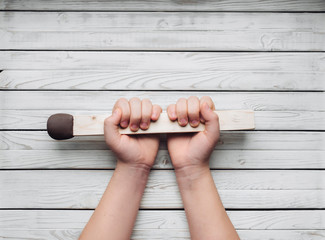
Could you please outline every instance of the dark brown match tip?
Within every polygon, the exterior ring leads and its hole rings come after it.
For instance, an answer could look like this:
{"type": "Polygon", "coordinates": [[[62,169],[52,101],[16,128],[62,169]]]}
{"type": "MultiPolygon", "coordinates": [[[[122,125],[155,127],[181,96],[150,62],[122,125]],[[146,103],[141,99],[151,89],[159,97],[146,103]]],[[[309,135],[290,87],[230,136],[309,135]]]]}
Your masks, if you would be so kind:
{"type": "Polygon", "coordinates": [[[73,138],[73,116],[69,114],[59,113],[57,114],[52,115],[48,118],[47,125],[47,131],[50,137],[57,140],[63,140],[73,138]]]}

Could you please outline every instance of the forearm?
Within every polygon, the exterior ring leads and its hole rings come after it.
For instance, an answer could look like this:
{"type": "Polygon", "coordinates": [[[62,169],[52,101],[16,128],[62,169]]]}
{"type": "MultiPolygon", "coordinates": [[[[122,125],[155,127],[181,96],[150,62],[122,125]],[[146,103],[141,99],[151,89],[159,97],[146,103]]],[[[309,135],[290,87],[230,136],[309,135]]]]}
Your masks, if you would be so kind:
{"type": "Polygon", "coordinates": [[[116,169],[97,207],[81,235],[79,240],[98,239],[110,239],[119,240],[130,239],[143,193],[145,188],[150,170],[147,166],[140,167],[136,166],[131,166],[127,164],[118,162],[116,169]]]}
{"type": "Polygon", "coordinates": [[[202,167],[186,167],[175,170],[177,179],[183,202],[189,226],[192,239],[221,239],[234,240],[239,238],[223,206],[213,180],[210,170],[208,166],[202,167]]]}

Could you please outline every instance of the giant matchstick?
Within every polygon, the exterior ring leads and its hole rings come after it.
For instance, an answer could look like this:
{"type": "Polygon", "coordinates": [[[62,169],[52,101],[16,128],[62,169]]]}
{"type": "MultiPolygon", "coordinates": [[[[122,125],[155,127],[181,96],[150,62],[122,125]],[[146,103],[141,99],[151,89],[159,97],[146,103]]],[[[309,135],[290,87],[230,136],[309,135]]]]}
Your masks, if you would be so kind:
{"type": "MultiPolygon", "coordinates": [[[[60,140],[70,139],[76,136],[103,135],[104,133],[104,121],[109,115],[80,115],[73,116],[69,114],[60,113],[50,116],[47,122],[47,129],[48,133],[53,139],[60,140]]],[[[146,130],[139,130],[135,132],[131,131],[129,127],[124,129],[120,129],[120,134],[143,134],[166,133],[197,132],[204,131],[204,124],[200,123],[199,127],[193,128],[188,124],[184,127],[180,126],[177,121],[171,121],[168,117],[167,112],[162,112],[157,122],[150,122],[150,127],[146,130]]],[[[255,128],[254,117],[254,111],[250,110],[225,110],[223,111],[215,111],[219,117],[220,130],[250,130],[255,128]]]]}

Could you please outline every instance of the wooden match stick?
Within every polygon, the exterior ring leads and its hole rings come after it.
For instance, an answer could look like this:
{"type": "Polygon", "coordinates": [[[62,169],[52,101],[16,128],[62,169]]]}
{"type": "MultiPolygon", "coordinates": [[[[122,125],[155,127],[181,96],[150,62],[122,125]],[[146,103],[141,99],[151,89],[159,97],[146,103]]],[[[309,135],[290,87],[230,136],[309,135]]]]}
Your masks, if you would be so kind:
{"type": "MultiPolygon", "coordinates": [[[[75,136],[102,135],[104,134],[104,120],[110,115],[84,115],[74,116],[67,114],[60,113],[50,116],[47,122],[47,129],[48,133],[53,139],[62,140],[72,138],[75,136]]],[[[188,124],[184,127],[180,126],[177,121],[171,121],[168,117],[167,113],[164,111],[156,122],[151,122],[149,129],[145,130],[140,129],[135,132],[131,131],[129,127],[124,129],[120,129],[120,134],[143,134],[166,133],[197,132],[204,131],[204,124],[200,123],[199,127],[193,128],[188,124]]],[[[255,128],[254,119],[254,111],[250,110],[225,110],[223,111],[215,111],[219,117],[220,130],[249,130],[255,128]]]]}

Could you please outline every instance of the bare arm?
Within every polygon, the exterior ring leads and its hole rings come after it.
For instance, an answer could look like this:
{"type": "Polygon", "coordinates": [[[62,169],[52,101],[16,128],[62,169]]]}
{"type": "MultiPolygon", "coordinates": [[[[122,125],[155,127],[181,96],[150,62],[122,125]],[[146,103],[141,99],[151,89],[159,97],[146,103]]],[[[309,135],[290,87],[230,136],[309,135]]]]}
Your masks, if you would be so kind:
{"type": "Polygon", "coordinates": [[[203,168],[199,169],[195,168],[184,168],[176,170],[176,175],[184,206],[192,239],[234,239],[239,239],[239,238],[223,206],[211,175],[209,168],[203,168]]]}
{"type": "Polygon", "coordinates": [[[190,97],[188,100],[184,99],[179,100],[176,105],[170,105],[168,108],[168,115],[171,120],[177,120],[182,127],[188,123],[195,127],[200,121],[205,123],[206,128],[204,132],[193,134],[168,135],[168,148],[174,167],[186,214],[192,239],[235,240],[240,239],[223,206],[213,180],[209,167],[209,160],[211,153],[219,138],[219,129],[218,116],[210,109],[215,109],[212,100],[208,97],[202,97],[200,102],[197,97],[190,97]]]}
{"type": "Polygon", "coordinates": [[[151,167],[153,164],[158,151],[159,143],[159,136],[155,135],[130,136],[124,135],[120,135],[118,131],[119,125],[126,127],[130,124],[132,130],[137,130],[138,128],[147,129],[150,124],[150,120],[158,120],[162,108],[156,106],[152,106],[150,100],[143,100],[142,103],[139,99],[135,98],[128,101],[125,99],[121,99],[115,104],[113,115],[105,120],[105,137],[107,145],[113,150],[117,157],[117,165],[113,175],[97,207],[83,231],[79,239],[82,240],[99,240],[104,239],[123,240],[130,239],[142,197],[151,167]]]}

